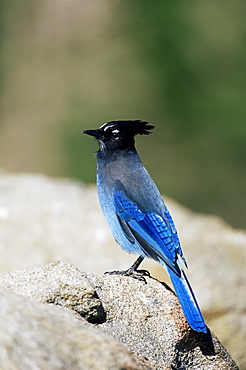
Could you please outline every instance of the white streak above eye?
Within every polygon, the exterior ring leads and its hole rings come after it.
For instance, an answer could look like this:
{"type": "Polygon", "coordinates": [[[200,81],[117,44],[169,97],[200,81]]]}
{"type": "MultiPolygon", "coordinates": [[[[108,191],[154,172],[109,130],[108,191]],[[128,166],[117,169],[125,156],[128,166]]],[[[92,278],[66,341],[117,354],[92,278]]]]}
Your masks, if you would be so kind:
{"type": "Polygon", "coordinates": [[[99,129],[104,128],[105,125],[106,127],[107,123],[107,122],[103,124],[99,127],[99,129]]]}
{"type": "Polygon", "coordinates": [[[113,125],[105,126],[109,123],[105,123],[98,128],[100,129],[104,129],[104,131],[109,130],[107,129],[112,128],[115,126],[113,125]]]}

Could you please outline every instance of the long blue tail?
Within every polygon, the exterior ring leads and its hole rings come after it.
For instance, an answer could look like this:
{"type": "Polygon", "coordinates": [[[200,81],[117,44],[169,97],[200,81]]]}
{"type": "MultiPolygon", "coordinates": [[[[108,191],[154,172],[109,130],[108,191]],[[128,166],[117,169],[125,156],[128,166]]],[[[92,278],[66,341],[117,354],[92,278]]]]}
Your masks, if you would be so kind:
{"type": "Polygon", "coordinates": [[[169,274],[173,285],[181,305],[186,318],[191,328],[198,332],[202,332],[206,333],[207,329],[204,320],[197,302],[191,287],[187,278],[183,270],[180,278],[175,272],[174,272],[169,268],[167,268],[169,274]]]}

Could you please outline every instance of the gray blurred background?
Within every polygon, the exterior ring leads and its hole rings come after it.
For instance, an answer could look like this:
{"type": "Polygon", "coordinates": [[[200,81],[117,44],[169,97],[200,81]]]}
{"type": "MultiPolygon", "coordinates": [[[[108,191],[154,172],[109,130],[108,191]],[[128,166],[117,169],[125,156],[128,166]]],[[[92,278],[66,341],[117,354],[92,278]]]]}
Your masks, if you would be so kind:
{"type": "Polygon", "coordinates": [[[114,119],[142,119],[156,125],[155,136],[137,138],[137,146],[143,161],[162,192],[194,210],[219,215],[237,228],[246,228],[246,52],[246,6],[244,0],[222,1],[203,0],[190,2],[165,0],[79,0],[6,0],[0,2],[0,41],[1,48],[0,71],[1,114],[0,129],[0,166],[7,171],[22,172],[41,172],[52,176],[77,178],[88,183],[95,182],[95,160],[92,153],[97,149],[97,143],[80,132],[84,129],[96,128],[106,121],[114,119]]]}

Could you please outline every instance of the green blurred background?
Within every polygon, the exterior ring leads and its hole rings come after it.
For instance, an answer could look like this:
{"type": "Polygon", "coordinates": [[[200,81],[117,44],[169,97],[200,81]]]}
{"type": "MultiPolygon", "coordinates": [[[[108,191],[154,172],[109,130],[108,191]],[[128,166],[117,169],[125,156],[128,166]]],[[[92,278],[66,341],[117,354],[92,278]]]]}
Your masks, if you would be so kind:
{"type": "Polygon", "coordinates": [[[156,125],[155,136],[137,138],[137,146],[143,161],[162,192],[194,210],[220,215],[235,227],[246,228],[246,43],[246,3],[240,0],[226,1],[202,0],[198,1],[126,0],[6,0],[0,2],[0,41],[1,49],[0,72],[1,113],[0,130],[0,166],[7,171],[41,172],[53,176],[74,177],[88,183],[95,182],[95,160],[92,153],[97,149],[97,143],[80,132],[84,129],[96,128],[106,121],[116,119],[142,119],[156,125]]]}

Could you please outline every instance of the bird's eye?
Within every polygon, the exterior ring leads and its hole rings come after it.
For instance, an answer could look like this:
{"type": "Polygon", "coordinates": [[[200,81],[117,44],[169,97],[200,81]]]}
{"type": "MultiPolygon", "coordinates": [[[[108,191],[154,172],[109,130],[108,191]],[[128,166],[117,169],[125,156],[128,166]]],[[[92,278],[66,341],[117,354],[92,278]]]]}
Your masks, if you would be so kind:
{"type": "Polygon", "coordinates": [[[116,139],[119,138],[119,130],[116,129],[112,131],[112,138],[116,139]]]}

